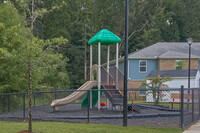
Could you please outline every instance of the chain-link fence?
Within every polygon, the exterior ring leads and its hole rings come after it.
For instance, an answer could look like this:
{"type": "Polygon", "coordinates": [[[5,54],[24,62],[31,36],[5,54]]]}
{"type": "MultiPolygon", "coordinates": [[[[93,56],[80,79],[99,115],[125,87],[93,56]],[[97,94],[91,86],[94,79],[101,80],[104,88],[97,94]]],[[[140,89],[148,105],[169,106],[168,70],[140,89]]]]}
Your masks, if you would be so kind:
{"type": "MultiPolygon", "coordinates": [[[[123,100],[123,95],[122,90],[112,89],[105,89],[102,85],[102,90],[98,90],[95,86],[92,90],[71,90],[55,91],[37,92],[33,92],[32,97],[32,110],[33,120],[38,121],[58,121],[84,123],[109,124],[123,125],[123,100]],[[59,106],[58,110],[54,110],[50,105],[53,100],[58,99],[64,100],[68,100],[70,98],[75,98],[72,102],[62,106],[59,106]],[[100,105],[98,105],[98,91],[101,91],[100,105]],[[84,92],[83,96],[78,97],[74,96],[80,92],[84,92]],[[98,106],[100,106],[100,110],[98,110],[98,106]]],[[[198,88],[187,89],[182,87],[178,89],[172,89],[172,88],[156,90],[141,89],[137,89],[139,88],[128,90],[128,125],[131,126],[172,127],[179,127],[183,128],[188,126],[192,124],[196,121],[200,119],[200,89],[198,88]]],[[[27,93],[8,93],[6,94],[0,94],[0,120],[11,121],[20,121],[28,118],[28,97],[27,93]]]]}
{"type": "Polygon", "coordinates": [[[183,123],[182,122],[182,127],[186,127],[199,120],[200,118],[200,89],[198,88],[194,88],[190,89],[182,89],[183,93],[182,91],[182,97],[181,95],[182,101],[181,99],[182,105],[182,115],[183,115],[182,119],[183,123]]]}

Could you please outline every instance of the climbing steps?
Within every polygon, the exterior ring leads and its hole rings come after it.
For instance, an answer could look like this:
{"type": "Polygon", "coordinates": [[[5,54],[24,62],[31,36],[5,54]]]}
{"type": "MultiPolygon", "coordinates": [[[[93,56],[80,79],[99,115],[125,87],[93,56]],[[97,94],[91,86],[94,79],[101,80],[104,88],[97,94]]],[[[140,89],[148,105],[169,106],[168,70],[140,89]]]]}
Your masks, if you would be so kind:
{"type": "Polygon", "coordinates": [[[123,105],[123,95],[119,92],[121,91],[117,90],[115,85],[103,85],[103,91],[108,99],[109,99],[112,104],[112,105],[116,105],[121,106],[123,105]]]}

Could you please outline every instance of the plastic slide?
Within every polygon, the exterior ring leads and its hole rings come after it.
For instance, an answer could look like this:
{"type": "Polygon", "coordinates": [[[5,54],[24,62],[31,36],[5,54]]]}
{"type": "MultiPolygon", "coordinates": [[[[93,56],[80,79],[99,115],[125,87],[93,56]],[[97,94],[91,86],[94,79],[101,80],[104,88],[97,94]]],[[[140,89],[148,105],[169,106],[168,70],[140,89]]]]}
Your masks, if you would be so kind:
{"type": "MultiPolygon", "coordinates": [[[[92,91],[92,106],[94,107],[96,104],[98,100],[98,91],[92,91]]],[[[86,95],[86,96],[82,102],[81,106],[84,107],[88,107],[88,95],[86,95]]],[[[98,89],[98,87],[94,87],[91,89],[95,90],[93,89],[98,89]]],[[[100,91],[100,96],[102,96],[102,91],[100,91]]],[[[90,97],[90,92],[89,95],[90,97]]],[[[101,87],[101,89],[102,89],[102,88],[101,87]]]]}
{"type": "Polygon", "coordinates": [[[71,103],[77,99],[79,98],[87,92],[85,91],[80,91],[83,90],[88,90],[96,86],[97,86],[97,81],[88,81],[85,83],[80,87],[79,88],[79,89],[68,96],[62,99],[59,99],[55,100],[51,103],[51,107],[52,107],[57,110],[57,107],[60,106],[65,105],[71,103]]]}

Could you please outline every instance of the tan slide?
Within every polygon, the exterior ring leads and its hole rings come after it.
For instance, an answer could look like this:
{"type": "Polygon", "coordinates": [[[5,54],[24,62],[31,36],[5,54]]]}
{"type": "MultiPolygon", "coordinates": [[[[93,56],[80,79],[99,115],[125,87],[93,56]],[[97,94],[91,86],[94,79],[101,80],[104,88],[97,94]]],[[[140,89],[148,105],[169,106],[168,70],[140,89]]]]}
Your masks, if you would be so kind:
{"type": "Polygon", "coordinates": [[[82,96],[83,95],[88,91],[81,91],[83,90],[87,90],[91,89],[96,86],[97,86],[97,81],[88,81],[86,82],[80,87],[79,88],[79,89],[68,96],[62,99],[59,99],[55,100],[51,103],[51,107],[52,107],[56,110],[58,110],[58,106],[66,105],[67,104],[71,103],[82,96]]]}

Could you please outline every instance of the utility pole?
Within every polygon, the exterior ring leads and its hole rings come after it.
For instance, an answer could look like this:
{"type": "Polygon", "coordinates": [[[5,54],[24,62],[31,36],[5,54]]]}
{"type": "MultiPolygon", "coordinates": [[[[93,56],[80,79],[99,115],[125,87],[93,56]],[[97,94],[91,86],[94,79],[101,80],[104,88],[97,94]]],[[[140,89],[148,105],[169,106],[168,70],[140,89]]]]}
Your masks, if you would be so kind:
{"type": "Polygon", "coordinates": [[[84,25],[84,80],[88,79],[87,78],[87,45],[86,38],[87,40],[86,35],[86,23],[87,19],[86,15],[87,17],[86,12],[87,8],[83,7],[87,4],[84,2],[84,6],[82,6],[81,10],[84,11],[84,18],[85,16],[84,25]]]}
{"type": "Polygon", "coordinates": [[[87,48],[86,35],[86,22],[85,20],[84,27],[84,50],[85,48],[84,57],[84,78],[86,81],[87,77],[87,48]]]}

